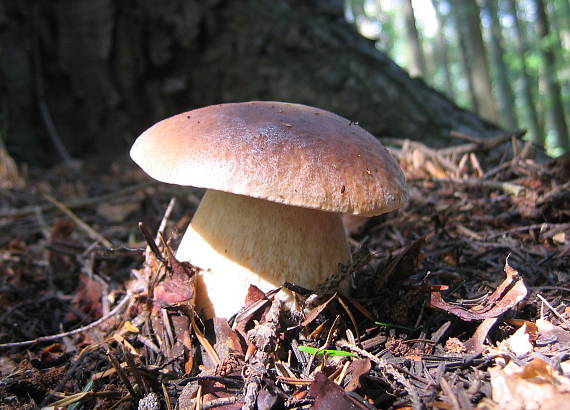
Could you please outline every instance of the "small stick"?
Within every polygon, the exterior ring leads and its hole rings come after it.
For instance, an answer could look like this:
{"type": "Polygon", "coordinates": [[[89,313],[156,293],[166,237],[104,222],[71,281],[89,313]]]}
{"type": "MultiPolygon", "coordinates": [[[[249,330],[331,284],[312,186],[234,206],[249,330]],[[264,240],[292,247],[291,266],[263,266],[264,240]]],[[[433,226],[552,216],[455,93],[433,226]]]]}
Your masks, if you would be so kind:
{"type": "Polygon", "coordinates": [[[52,203],[65,214],[70,218],[82,229],[93,239],[99,242],[109,249],[113,247],[112,243],[92,228],[86,223],[82,220],[66,206],[48,194],[43,192],[43,196],[52,203]]]}
{"type": "Polygon", "coordinates": [[[448,382],[442,377],[440,379],[440,386],[443,392],[448,399],[452,409],[454,410],[459,409],[461,409],[457,396],[456,396],[448,382]]]}
{"type": "Polygon", "coordinates": [[[240,399],[236,396],[230,396],[212,400],[207,402],[202,402],[201,408],[202,410],[207,409],[225,406],[228,406],[237,402],[240,399]]]}
{"type": "Polygon", "coordinates": [[[378,357],[359,347],[344,340],[341,340],[336,343],[336,345],[341,348],[346,348],[360,355],[369,359],[377,365],[382,368],[387,367],[387,363],[383,360],[379,359],[378,357]]]}
{"type": "Polygon", "coordinates": [[[199,342],[205,350],[210,358],[214,363],[216,367],[220,365],[221,361],[217,353],[213,347],[206,338],[201,330],[197,325],[193,316],[191,322],[192,327],[197,338],[199,342]]]}
{"type": "Polygon", "coordinates": [[[439,163],[449,171],[456,173],[458,170],[457,166],[447,159],[436,150],[430,148],[424,144],[419,142],[415,141],[393,138],[382,138],[381,141],[385,143],[390,144],[402,145],[407,144],[412,147],[418,149],[427,155],[431,157],[436,159],[439,163]]]}
{"type": "Polygon", "coordinates": [[[506,182],[489,180],[482,180],[473,178],[465,179],[437,178],[433,181],[442,182],[448,182],[457,184],[464,185],[471,187],[478,187],[492,189],[501,190],[506,193],[511,195],[518,196],[527,189],[520,185],[515,184],[510,182],[506,182]]]}
{"type": "Polygon", "coordinates": [[[537,296],[553,313],[554,314],[564,323],[565,323],[569,322],[541,295],[539,294],[537,294],[537,296]]]}
{"type": "MultiPolygon", "coordinates": [[[[150,182],[152,183],[147,183],[131,186],[121,190],[95,197],[74,199],[64,203],[66,207],[71,209],[74,208],[83,207],[106,202],[119,197],[128,195],[132,193],[158,184],[158,182],[150,182]]],[[[43,212],[56,208],[52,202],[47,204],[39,205],[33,205],[20,208],[19,209],[0,212],[0,218],[13,218],[27,216],[35,213],[37,207],[43,212]]]]}
{"type": "Polygon", "coordinates": [[[99,319],[89,324],[79,328],[69,331],[60,333],[53,335],[47,336],[43,336],[30,340],[18,342],[0,344],[0,349],[5,348],[28,346],[37,343],[48,341],[56,340],[65,337],[80,333],[86,331],[99,325],[112,317],[118,313],[131,299],[131,295],[127,294],[107,315],[103,316],[99,319]]]}
{"type": "Polygon", "coordinates": [[[163,235],[166,228],[166,225],[168,221],[176,203],[176,198],[172,197],[170,200],[160,224],[155,238],[155,242],[157,245],[160,243],[161,235],[163,235]]]}

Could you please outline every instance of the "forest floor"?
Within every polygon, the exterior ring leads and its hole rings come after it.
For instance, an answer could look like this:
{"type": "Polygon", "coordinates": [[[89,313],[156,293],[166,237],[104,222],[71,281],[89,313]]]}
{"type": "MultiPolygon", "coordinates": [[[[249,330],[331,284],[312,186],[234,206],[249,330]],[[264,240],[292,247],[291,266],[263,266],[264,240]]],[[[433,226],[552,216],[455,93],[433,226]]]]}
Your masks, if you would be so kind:
{"type": "Polygon", "coordinates": [[[406,141],[391,141],[408,179],[411,200],[403,210],[372,218],[346,217],[355,259],[345,270],[353,276],[356,287],[352,296],[326,295],[309,296],[304,313],[288,313],[272,296],[251,292],[247,308],[231,320],[202,321],[192,310],[192,267],[175,261],[163,239],[150,249],[147,245],[159,231],[175,245],[200,200],[201,191],[156,183],[126,160],[106,164],[94,162],[42,171],[29,170],[26,175],[3,160],[0,184],[0,408],[30,409],[39,407],[116,409],[125,408],[154,409],[226,408],[368,408],[513,409],[564,408],[570,391],[570,157],[542,164],[527,158],[528,151],[515,140],[496,147],[478,140],[443,151],[406,141]]]}

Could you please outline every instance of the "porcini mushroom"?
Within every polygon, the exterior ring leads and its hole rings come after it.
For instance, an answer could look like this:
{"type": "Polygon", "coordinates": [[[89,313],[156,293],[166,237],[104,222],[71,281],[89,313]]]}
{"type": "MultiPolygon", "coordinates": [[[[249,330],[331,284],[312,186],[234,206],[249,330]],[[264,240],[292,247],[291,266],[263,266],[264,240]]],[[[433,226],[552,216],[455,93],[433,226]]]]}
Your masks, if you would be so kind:
{"type": "Polygon", "coordinates": [[[405,179],[397,162],[378,140],[358,125],[333,113],[304,105],[278,102],[248,102],[209,106],[173,116],[154,125],[137,138],[130,153],[134,161],[153,178],[166,183],[208,188],[177,250],[176,259],[189,262],[203,269],[197,281],[197,306],[204,310],[206,317],[230,317],[242,307],[250,283],[267,292],[287,281],[312,289],[326,281],[329,276],[337,272],[339,263],[346,264],[351,258],[340,214],[378,215],[398,208],[407,198],[405,179]]]}

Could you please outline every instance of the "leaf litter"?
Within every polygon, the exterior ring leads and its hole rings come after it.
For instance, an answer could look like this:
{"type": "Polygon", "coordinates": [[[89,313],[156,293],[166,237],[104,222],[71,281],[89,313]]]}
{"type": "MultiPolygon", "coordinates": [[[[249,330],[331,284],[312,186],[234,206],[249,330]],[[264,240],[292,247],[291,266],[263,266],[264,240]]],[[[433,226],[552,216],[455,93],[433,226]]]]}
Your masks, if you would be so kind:
{"type": "Polygon", "coordinates": [[[145,176],[129,163],[94,164],[72,169],[59,168],[14,179],[5,177],[0,186],[0,344],[0,405],[4,408],[58,407],[167,409],[214,408],[441,408],[520,409],[563,408],[570,395],[570,197],[565,158],[542,164],[528,157],[529,150],[510,137],[484,141],[470,139],[468,144],[437,150],[409,141],[391,140],[410,185],[410,204],[398,212],[371,218],[345,218],[354,252],[352,265],[341,268],[352,276],[355,289],[350,297],[284,285],[296,292],[305,309],[289,313],[271,293],[251,288],[244,306],[230,322],[219,318],[203,322],[194,306],[194,281],[198,268],[176,261],[172,252],[193,211],[199,202],[201,191],[146,182],[145,176]]]}

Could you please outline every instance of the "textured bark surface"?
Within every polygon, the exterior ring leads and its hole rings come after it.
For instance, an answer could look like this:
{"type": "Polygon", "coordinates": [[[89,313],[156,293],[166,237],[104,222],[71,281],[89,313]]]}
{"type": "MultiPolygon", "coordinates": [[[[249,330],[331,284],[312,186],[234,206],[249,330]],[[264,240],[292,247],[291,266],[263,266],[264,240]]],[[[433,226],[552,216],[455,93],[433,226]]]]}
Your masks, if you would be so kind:
{"type": "Polygon", "coordinates": [[[129,144],[142,130],[164,117],[196,107],[222,102],[260,99],[299,102],[331,110],[356,121],[377,136],[407,137],[432,142],[446,143],[448,130],[453,129],[480,136],[494,131],[473,114],[462,110],[419,80],[414,80],[344,21],[342,0],[303,1],[299,0],[165,0],[158,2],[139,0],[67,0],[28,2],[0,0],[0,101],[2,126],[0,130],[9,150],[17,159],[42,163],[53,162],[57,159],[40,106],[44,103],[61,138],[73,155],[125,153],[129,144]]]}

